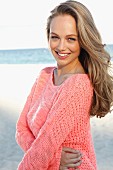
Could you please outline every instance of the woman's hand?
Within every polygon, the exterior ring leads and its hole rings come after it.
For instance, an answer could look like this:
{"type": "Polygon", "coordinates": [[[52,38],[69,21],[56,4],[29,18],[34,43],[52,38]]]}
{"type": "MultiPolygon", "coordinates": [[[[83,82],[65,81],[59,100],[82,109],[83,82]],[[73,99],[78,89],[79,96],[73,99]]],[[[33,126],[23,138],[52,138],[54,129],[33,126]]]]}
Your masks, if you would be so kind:
{"type": "Polygon", "coordinates": [[[61,158],[60,165],[60,169],[58,170],[68,170],[68,168],[75,168],[77,170],[78,168],[77,167],[81,165],[82,161],[81,162],[82,156],[82,155],[80,151],[70,148],[64,147],[62,150],[61,158]]]}

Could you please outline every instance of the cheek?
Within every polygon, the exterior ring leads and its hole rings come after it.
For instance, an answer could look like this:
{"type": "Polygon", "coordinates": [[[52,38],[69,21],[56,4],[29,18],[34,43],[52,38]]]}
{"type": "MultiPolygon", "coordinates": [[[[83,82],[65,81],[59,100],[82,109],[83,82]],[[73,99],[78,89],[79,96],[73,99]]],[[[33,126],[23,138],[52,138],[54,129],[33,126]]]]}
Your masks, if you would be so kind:
{"type": "Polygon", "coordinates": [[[49,45],[50,49],[53,49],[57,47],[55,46],[57,46],[55,42],[53,42],[49,41],[49,45]]]}
{"type": "Polygon", "coordinates": [[[48,45],[50,50],[52,49],[52,45],[50,41],[48,41],[48,45]]]}
{"type": "Polygon", "coordinates": [[[71,51],[74,52],[78,52],[79,54],[80,50],[80,45],[78,43],[71,46],[71,51]]]}

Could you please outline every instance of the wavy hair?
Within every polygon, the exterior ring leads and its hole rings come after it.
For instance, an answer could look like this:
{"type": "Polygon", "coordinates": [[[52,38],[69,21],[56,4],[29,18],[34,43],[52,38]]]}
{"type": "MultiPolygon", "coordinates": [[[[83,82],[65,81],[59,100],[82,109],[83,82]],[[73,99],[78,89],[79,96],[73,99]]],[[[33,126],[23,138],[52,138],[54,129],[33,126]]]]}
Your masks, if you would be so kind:
{"type": "Polygon", "coordinates": [[[67,14],[72,16],[75,20],[77,24],[78,38],[81,47],[81,51],[79,56],[79,60],[81,63],[85,71],[88,75],[92,84],[94,90],[93,91],[93,97],[92,101],[91,112],[90,111],[91,116],[104,117],[107,113],[111,112],[111,110],[113,103],[113,78],[110,72],[111,63],[110,62],[110,57],[109,53],[105,50],[103,43],[102,45],[102,40],[98,30],[97,29],[95,23],[91,14],[89,10],[84,5],[79,2],[71,0],[62,3],[54,8],[51,12],[51,14],[48,18],[46,32],[47,30],[47,37],[49,41],[50,27],[50,25],[53,18],[59,15],[62,15],[67,14]]]}

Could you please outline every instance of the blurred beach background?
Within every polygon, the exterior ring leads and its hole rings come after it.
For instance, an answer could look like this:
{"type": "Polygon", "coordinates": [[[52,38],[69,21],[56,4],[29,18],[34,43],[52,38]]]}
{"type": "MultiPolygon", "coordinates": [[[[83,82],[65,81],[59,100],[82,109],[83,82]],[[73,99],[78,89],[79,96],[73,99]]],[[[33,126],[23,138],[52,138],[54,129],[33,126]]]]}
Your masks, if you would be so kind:
{"type": "MultiPolygon", "coordinates": [[[[32,86],[36,79],[41,69],[47,66],[55,66],[56,64],[49,50],[45,48],[40,49],[6,50],[0,50],[0,170],[16,170],[18,165],[21,160],[23,156],[23,152],[17,144],[15,140],[16,123],[25,103],[27,97],[30,91],[32,86]]],[[[92,132],[94,143],[97,159],[98,166],[99,170],[113,170],[113,114],[109,114],[105,117],[100,119],[95,118],[91,118],[91,124],[92,132]]],[[[113,45],[109,45],[105,48],[110,52],[111,56],[113,56],[113,45]]]]}

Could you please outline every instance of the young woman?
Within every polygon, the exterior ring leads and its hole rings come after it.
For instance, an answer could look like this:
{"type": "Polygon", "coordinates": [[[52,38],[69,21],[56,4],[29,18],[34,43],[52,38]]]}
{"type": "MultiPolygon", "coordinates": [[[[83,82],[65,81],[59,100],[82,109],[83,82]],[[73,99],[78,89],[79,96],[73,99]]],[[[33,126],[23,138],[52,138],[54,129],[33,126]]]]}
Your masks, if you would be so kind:
{"type": "Polygon", "coordinates": [[[57,67],[48,67],[43,69],[37,79],[33,87],[22,112],[17,122],[16,139],[21,148],[25,151],[24,156],[18,167],[18,170],[62,170],[71,169],[79,167],[80,170],[97,170],[96,158],[90,129],[90,116],[104,117],[110,110],[113,100],[113,83],[112,78],[109,74],[108,69],[110,65],[110,55],[106,52],[102,43],[100,35],[96,27],[90,12],[84,5],[76,1],[67,1],[62,3],[53,10],[52,11],[47,23],[47,34],[49,47],[57,63],[57,67]],[[81,161],[81,155],[78,150],[82,153],[82,164],[81,161]]]}

